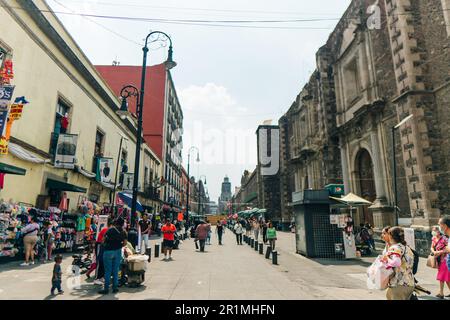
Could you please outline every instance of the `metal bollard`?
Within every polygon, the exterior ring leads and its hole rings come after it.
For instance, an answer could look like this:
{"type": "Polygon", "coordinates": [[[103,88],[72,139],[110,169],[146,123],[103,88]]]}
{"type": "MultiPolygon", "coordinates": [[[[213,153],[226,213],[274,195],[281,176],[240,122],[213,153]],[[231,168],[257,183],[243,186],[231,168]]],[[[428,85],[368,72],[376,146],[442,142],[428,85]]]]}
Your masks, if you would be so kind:
{"type": "Polygon", "coordinates": [[[277,261],[277,251],[275,250],[276,251],[272,251],[272,264],[276,265],[278,264],[277,261]]]}
{"type": "Polygon", "coordinates": [[[254,244],[254,240],[252,237],[250,240],[250,245],[252,248],[254,244]]]}
{"type": "Polygon", "coordinates": [[[147,248],[146,249],[146,255],[148,255],[149,259],[148,257],[148,262],[151,262],[151,247],[147,248]]]}
{"type": "Polygon", "coordinates": [[[263,250],[264,244],[263,243],[259,243],[259,254],[263,254],[263,250]]]}
{"type": "Polygon", "coordinates": [[[266,259],[269,259],[270,258],[271,250],[271,246],[268,246],[267,249],[265,256],[266,259]]]}
{"type": "Polygon", "coordinates": [[[248,238],[245,234],[244,236],[244,242],[247,243],[248,243],[248,238]]]}
{"type": "Polygon", "coordinates": [[[155,244],[155,258],[158,258],[159,256],[160,250],[160,246],[159,244],[155,244]]]}
{"type": "Polygon", "coordinates": [[[258,251],[258,243],[259,242],[255,241],[254,248],[255,251],[258,251]]]}

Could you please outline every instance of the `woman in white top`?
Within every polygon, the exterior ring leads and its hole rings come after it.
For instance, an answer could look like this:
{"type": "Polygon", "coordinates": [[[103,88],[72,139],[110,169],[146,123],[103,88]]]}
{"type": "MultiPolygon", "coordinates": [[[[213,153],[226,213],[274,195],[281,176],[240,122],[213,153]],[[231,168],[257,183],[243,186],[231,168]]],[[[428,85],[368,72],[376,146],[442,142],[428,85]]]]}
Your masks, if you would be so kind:
{"type": "Polygon", "coordinates": [[[236,235],[237,244],[240,245],[242,245],[242,237],[243,229],[242,225],[238,220],[234,226],[234,231],[236,235]]]}
{"type": "Polygon", "coordinates": [[[38,232],[40,228],[39,224],[36,223],[36,218],[32,216],[31,218],[31,222],[21,230],[23,237],[24,235],[23,240],[25,251],[25,262],[20,265],[22,266],[26,266],[30,265],[30,264],[29,260],[31,256],[31,264],[34,265],[34,248],[37,242],[38,238],[38,232]]]}

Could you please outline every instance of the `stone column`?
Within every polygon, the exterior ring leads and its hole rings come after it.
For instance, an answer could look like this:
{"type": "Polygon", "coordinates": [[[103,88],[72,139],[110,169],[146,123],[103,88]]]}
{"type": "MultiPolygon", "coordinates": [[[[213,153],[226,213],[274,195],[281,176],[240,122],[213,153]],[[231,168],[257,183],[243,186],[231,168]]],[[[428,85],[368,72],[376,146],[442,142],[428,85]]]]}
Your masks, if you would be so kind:
{"type": "Polygon", "coordinates": [[[343,143],[343,139],[341,136],[340,140],[341,140],[340,146],[341,160],[342,168],[342,172],[344,184],[344,191],[347,195],[350,191],[350,180],[348,163],[347,152],[347,145],[343,143]]]}
{"type": "Polygon", "coordinates": [[[373,205],[368,208],[372,211],[374,222],[374,227],[377,229],[381,229],[388,225],[395,225],[395,217],[394,212],[392,207],[388,206],[387,201],[385,185],[383,179],[385,175],[382,169],[382,164],[380,143],[378,137],[378,133],[375,125],[370,134],[371,143],[372,147],[372,159],[373,163],[374,175],[376,194],[376,199],[373,205]]]}

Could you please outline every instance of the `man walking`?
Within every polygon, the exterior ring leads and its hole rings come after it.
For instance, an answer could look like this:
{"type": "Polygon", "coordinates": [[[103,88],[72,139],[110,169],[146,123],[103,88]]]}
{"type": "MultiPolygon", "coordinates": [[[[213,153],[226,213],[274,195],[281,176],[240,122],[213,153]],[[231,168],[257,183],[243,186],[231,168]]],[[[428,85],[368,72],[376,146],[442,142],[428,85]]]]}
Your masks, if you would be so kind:
{"type": "Polygon", "coordinates": [[[234,226],[234,231],[236,235],[237,244],[240,245],[242,245],[242,237],[243,229],[242,225],[238,220],[234,226]]]}
{"type": "Polygon", "coordinates": [[[171,254],[173,249],[175,236],[176,228],[171,222],[170,219],[166,219],[166,223],[162,228],[161,230],[163,234],[163,244],[164,260],[172,260],[171,254]],[[167,251],[169,251],[169,257],[167,257],[167,251]]]}
{"type": "Polygon", "coordinates": [[[218,235],[218,239],[219,245],[222,245],[222,237],[224,229],[224,227],[220,221],[218,221],[216,228],[216,234],[218,235]]]}
{"type": "Polygon", "coordinates": [[[146,249],[150,246],[148,245],[149,241],[149,238],[151,226],[151,224],[148,218],[148,214],[144,213],[142,219],[143,217],[143,219],[139,221],[139,223],[141,234],[141,240],[138,247],[139,247],[137,251],[143,253],[145,253],[146,249]],[[142,246],[142,241],[144,244],[144,246],[142,246]]]}
{"type": "Polygon", "coordinates": [[[204,252],[205,244],[208,234],[210,230],[210,225],[203,221],[202,220],[198,226],[197,225],[196,232],[196,236],[200,243],[200,252],[204,252]]]}

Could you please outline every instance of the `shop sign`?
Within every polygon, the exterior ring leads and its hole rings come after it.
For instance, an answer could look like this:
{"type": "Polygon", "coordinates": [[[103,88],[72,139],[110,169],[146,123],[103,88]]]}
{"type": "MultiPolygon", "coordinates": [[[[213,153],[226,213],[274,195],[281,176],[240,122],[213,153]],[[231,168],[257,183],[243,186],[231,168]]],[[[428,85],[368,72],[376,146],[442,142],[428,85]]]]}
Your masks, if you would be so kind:
{"type": "Polygon", "coordinates": [[[402,228],[404,229],[405,239],[406,242],[409,247],[415,250],[415,236],[414,229],[412,228],[402,228]]]}
{"type": "Polygon", "coordinates": [[[58,168],[73,169],[75,168],[76,158],[76,154],[78,135],[68,134],[59,134],[57,146],[55,156],[55,161],[54,166],[58,168]]]}
{"type": "Polygon", "coordinates": [[[3,136],[4,131],[6,127],[8,111],[6,110],[0,110],[0,135],[3,136]]]}
{"type": "Polygon", "coordinates": [[[330,224],[334,225],[338,225],[339,223],[339,215],[330,215],[330,224]]]}
{"type": "Polygon", "coordinates": [[[107,227],[108,215],[99,215],[97,227],[96,239],[97,241],[99,233],[103,228],[107,227]]]}
{"type": "Polygon", "coordinates": [[[114,171],[113,169],[114,163],[112,158],[98,158],[97,165],[97,181],[100,181],[104,183],[111,183],[112,181],[112,176],[114,171]]]}
{"type": "Polygon", "coordinates": [[[10,114],[9,118],[12,120],[18,120],[21,118],[23,110],[23,104],[12,104],[10,110],[10,114]]]}
{"type": "Polygon", "coordinates": [[[4,111],[9,109],[9,105],[12,98],[15,86],[11,85],[2,85],[4,86],[0,86],[0,110],[4,111]]]}

